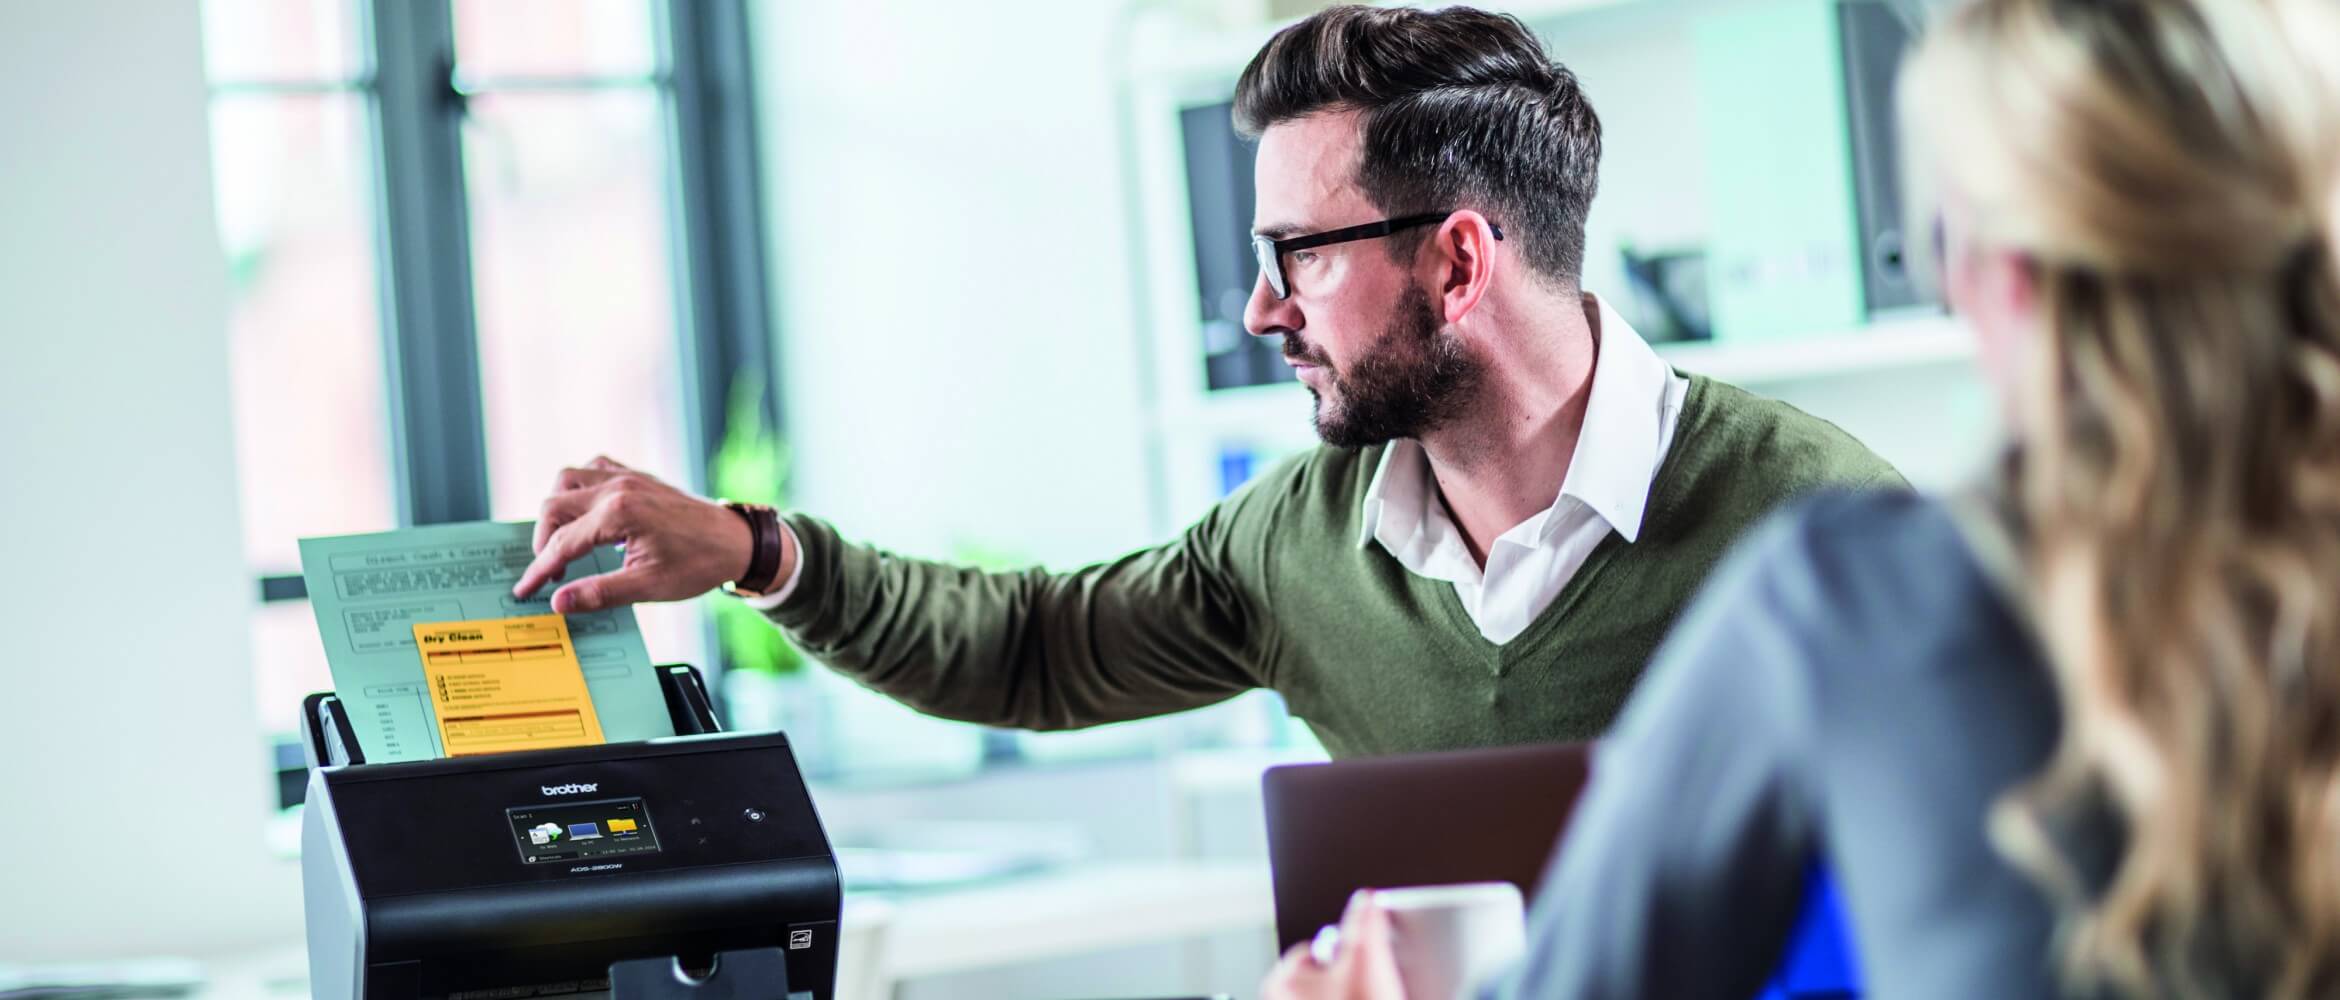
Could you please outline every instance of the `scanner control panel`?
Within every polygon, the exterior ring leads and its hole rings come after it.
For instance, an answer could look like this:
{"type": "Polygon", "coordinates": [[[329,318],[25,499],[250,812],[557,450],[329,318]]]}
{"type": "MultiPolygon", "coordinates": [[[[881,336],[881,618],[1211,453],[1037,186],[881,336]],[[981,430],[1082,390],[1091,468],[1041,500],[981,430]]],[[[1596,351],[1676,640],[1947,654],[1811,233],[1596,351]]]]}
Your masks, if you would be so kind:
{"type": "Polygon", "coordinates": [[[546,766],[544,754],[530,755],[533,766],[499,767],[472,757],[464,769],[441,768],[444,762],[380,765],[337,779],[333,801],[344,837],[351,841],[354,875],[369,897],[589,876],[827,855],[828,850],[790,755],[748,736],[695,747],[687,741],[615,759],[546,766]],[[397,864],[369,863],[394,857],[397,864]]]}

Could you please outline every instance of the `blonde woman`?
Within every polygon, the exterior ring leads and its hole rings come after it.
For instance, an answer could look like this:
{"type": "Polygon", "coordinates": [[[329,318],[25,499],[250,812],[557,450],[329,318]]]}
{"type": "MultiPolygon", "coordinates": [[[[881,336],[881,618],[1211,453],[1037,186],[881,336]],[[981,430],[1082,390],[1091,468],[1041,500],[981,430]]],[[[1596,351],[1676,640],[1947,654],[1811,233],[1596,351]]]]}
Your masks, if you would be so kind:
{"type": "MultiPolygon", "coordinates": [[[[1668,644],[1605,749],[1531,924],[1529,958],[1494,994],[1509,997],[1752,997],[1776,965],[1810,865],[1827,864],[1841,884],[1864,975],[1875,997],[2340,997],[2340,268],[2334,264],[2335,59],[2303,50],[2340,43],[2328,0],[1973,0],[1945,16],[1904,71],[1901,99],[1911,155],[1938,187],[1946,294],[1976,334],[2014,435],[1996,480],[1969,503],[1884,495],[1823,498],[1778,520],[1737,555],[1668,644]]],[[[1368,901],[1352,908],[1344,945],[1327,964],[1296,953],[1269,977],[1269,997],[1396,996],[1386,921],[1368,901]]]]}

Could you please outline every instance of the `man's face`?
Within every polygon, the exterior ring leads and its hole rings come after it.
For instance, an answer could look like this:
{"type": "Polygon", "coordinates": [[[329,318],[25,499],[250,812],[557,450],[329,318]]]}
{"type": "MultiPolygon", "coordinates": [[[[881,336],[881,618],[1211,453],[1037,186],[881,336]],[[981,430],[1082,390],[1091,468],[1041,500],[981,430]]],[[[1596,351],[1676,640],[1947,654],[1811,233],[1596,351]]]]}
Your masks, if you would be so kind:
{"type": "MultiPolygon", "coordinates": [[[[1315,425],[1322,440],[1339,447],[1358,447],[1431,432],[1466,407],[1481,381],[1482,365],[1446,323],[1441,302],[1432,295],[1441,256],[1429,245],[1435,226],[1286,254],[1282,263],[1291,295],[1276,300],[1264,277],[1257,279],[1245,315],[1246,328],[1255,335],[1283,335],[1283,353],[1315,399],[1315,425]],[[1391,258],[1389,240],[1413,240],[1420,248],[1409,266],[1391,258]]],[[[1261,137],[1256,164],[1256,233],[1283,239],[1377,221],[1385,217],[1355,184],[1361,134],[1355,113],[1327,113],[1269,127],[1261,137]]]]}

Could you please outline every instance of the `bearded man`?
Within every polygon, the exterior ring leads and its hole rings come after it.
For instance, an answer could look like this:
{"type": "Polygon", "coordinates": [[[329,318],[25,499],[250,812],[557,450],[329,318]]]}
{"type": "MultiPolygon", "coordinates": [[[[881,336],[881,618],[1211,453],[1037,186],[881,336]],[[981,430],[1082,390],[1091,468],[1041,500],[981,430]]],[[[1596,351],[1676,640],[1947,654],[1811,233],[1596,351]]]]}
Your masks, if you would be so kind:
{"type": "Polygon", "coordinates": [[[819,661],[929,714],[997,726],[1064,730],[1185,710],[1268,687],[1338,756],[1595,738],[1609,725],[1671,623],[1724,551],[1765,513],[1816,487],[1900,484],[1893,469],[1839,429],[1789,407],[1667,366],[1614,311],[1579,285],[1600,150],[1600,123],[1577,82],[1517,20],[1478,11],[1334,7],[1282,31],[1253,59],[1237,85],[1236,126],[1257,139],[1255,247],[1261,270],[1245,315],[1251,334],[1282,337],[1282,350],[1312,394],[1322,446],[1266,472],[1169,543],[1073,571],[981,572],[856,545],[813,516],[704,501],[605,459],[563,472],[541,513],[537,557],[515,590],[527,597],[596,545],[625,543],[623,569],[562,584],[551,601],[560,613],[694,596],[720,585],[748,599],[819,661]]]}

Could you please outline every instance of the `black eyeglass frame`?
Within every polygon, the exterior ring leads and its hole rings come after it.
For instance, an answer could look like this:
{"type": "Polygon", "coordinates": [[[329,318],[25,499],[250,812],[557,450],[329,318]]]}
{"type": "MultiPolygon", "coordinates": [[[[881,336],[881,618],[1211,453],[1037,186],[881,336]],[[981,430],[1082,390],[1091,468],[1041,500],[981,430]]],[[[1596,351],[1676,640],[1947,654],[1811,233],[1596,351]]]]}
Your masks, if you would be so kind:
{"type": "MultiPolygon", "coordinates": [[[[1348,242],[1379,238],[1405,230],[1443,221],[1454,214],[1454,209],[1442,212],[1417,214],[1278,240],[1264,235],[1254,235],[1251,240],[1256,260],[1275,298],[1282,301],[1290,296],[1290,284],[1282,265],[1284,255],[1291,252],[1348,242]]],[[[1490,229],[1496,240],[1504,239],[1501,227],[1490,222],[1490,229]]]]}

